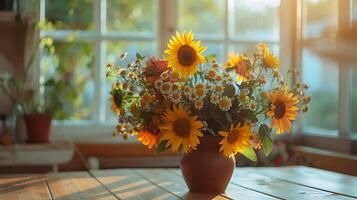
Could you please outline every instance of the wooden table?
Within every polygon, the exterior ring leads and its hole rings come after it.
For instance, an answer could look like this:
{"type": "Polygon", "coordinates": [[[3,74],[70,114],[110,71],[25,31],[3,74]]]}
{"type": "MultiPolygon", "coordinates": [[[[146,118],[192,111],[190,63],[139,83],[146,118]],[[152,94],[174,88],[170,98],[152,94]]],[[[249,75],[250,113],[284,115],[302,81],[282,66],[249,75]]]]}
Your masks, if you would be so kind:
{"type": "Polygon", "coordinates": [[[237,168],[229,186],[225,194],[214,195],[204,194],[195,194],[189,193],[182,177],[179,169],[127,169],[105,170],[95,170],[88,172],[74,172],[58,173],[42,175],[20,175],[4,176],[0,177],[0,199],[8,200],[15,199],[64,199],[130,199],[134,200],[151,199],[190,199],[194,200],[207,199],[308,199],[357,199],[357,178],[332,172],[306,167],[284,167],[282,168],[237,168]]]}

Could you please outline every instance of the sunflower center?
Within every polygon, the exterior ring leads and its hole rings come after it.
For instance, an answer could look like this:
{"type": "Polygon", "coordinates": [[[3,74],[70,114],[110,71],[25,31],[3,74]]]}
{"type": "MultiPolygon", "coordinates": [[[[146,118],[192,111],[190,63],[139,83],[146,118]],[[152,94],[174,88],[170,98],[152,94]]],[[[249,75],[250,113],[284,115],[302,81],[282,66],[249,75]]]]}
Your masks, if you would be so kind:
{"type": "Polygon", "coordinates": [[[120,108],[122,103],[122,94],[121,96],[120,92],[115,92],[113,96],[115,104],[118,108],[120,108]]]}
{"type": "Polygon", "coordinates": [[[284,103],[284,102],[278,100],[278,102],[277,100],[274,104],[275,107],[274,112],[274,116],[276,119],[280,119],[284,116],[286,111],[286,107],[284,103]]]}
{"type": "Polygon", "coordinates": [[[189,136],[190,132],[191,126],[189,121],[185,119],[177,119],[174,123],[173,127],[175,132],[178,136],[182,138],[187,137],[189,136]]]}
{"type": "Polygon", "coordinates": [[[236,142],[238,140],[240,133],[238,130],[232,130],[229,134],[227,138],[228,143],[232,144],[236,142]]]}
{"type": "Polygon", "coordinates": [[[178,54],[178,58],[179,62],[182,66],[186,66],[186,67],[191,65],[194,64],[195,61],[197,56],[196,51],[191,47],[187,45],[184,45],[179,49],[178,54]]]}

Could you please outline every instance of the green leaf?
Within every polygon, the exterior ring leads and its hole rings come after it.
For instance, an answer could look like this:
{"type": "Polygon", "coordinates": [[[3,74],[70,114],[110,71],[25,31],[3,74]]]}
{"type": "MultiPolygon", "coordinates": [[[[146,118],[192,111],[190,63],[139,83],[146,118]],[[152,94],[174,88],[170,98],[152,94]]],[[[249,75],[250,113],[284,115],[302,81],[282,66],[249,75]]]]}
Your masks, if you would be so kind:
{"type": "Polygon", "coordinates": [[[270,132],[271,132],[271,128],[269,128],[266,124],[262,124],[259,128],[259,136],[261,141],[263,145],[263,147],[264,155],[267,156],[271,153],[272,149],[273,143],[270,132]]]}
{"type": "Polygon", "coordinates": [[[48,79],[44,84],[44,86],[51,87],[49,86],[54,86],[55,84],[55,83],[54,79],[50,78],[52,79],[48,79]]]}
{"type": "Polygon", "coordinates": [[[242,154],[247,158],[251,160],[252,161],[257,161],[257,157],[255,151],[254,152],[253,148],[249,147],[251,148],[247,148],[242,152],[240,153],[242,154]]]}
{"type": "Polygon", "coordinates": [[[210,61],[214,59],[216,59],[216,55],[214,54],[210,54],[206,56],[206,61],[210,61]]]}
{"type": "Polygon", "coordinates": [[[166,149],[166,145],[168,141],[167,140],[163,140],[165,141],[160,142],[157,148],[156,149],[156,153],[158,154],[165,151],[166,149]]]}
{"type": "Polygon", "coordinates": [[[138,60],[142,60],[146,57],[141,55],[142,54],[136,53],[136,57],[138,60]]]}

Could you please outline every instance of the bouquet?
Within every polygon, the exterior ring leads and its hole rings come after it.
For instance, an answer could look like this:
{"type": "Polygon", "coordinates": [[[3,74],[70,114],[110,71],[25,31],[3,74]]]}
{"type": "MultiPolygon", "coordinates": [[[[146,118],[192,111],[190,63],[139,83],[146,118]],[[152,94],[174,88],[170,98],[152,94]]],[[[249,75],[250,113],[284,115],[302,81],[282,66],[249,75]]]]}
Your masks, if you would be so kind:
{"type": "MultiPolygon", "coordinates": [[[[228,60],[222,64],[217,62],[214,55],[203,56],[206,49],[200,41],[196,41],[192,32],[175,33],[168,43],[168,48],[162,58],[146,57],[137,53],[134,61],[124,64],[107,64],[107,77],[114,81],[110,94],[111,109],[118,118],[114,135],[122,135],[126,139],[130,134],[134,136],[150,149],[155,147],[158,153],[170,149],[174,152],[182,150],[186,153],[199,148],[200,138],[211,135],[219,138],[220,151],[227,157],[231,157],[239,153],[252,160],[256,160],[255,149],[263,149],[265,155],[270,154],[272,147],[272,133],[280,134],[291,131],[292,122],[296,120],[299,112],[307,112],[311,97],[306,94],[308,85],[297,82],[299,74],[297,70],[290,70],[288,73],[295,77],[295,83],[290,85],[283,78],[279,70],[279,59],[271,52],[266,44],[258,44],[256,52],[252,55],[230,53],[228,60]]],[[[126,53],[120,56],[123,63],[126,59],[126,53]]]]}

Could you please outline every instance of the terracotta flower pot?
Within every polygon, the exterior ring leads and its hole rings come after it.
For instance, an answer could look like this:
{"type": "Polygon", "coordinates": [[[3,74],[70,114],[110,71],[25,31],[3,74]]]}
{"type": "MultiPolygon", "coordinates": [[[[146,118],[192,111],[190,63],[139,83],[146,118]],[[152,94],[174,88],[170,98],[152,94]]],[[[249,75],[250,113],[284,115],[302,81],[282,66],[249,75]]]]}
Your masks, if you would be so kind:
{"type": "Polygon", "coordinates": [[[205,135],[204,137],[200,138],[200,143],[198,146],[197,150],[193,150],[192,152],[183,155],[181,161],[181,170],[186,183],[189,188],[190,192],[199,193],[216,193],[214,194],[224,193],[229,183],[233,173],[235,166],[235,157],[229,158],[225,157],[219,150],[220,146],[219,141],[223,138],[215,136],[209,136],[205,135]]]}
{"type": "Polygon", "coordinates": [[[30,143],[48,143],[49,141],[49,136],[52,118],[52,116],[50,115],[40,114],[37,114],[33,115],[27,115],[24,117],[25,121],[28,138],[27,142],[30,143]]]}

